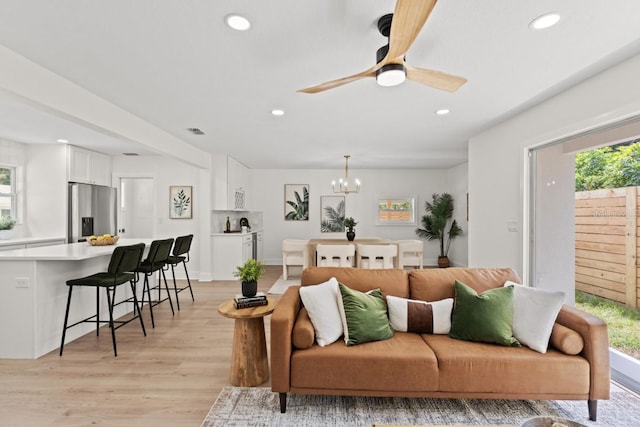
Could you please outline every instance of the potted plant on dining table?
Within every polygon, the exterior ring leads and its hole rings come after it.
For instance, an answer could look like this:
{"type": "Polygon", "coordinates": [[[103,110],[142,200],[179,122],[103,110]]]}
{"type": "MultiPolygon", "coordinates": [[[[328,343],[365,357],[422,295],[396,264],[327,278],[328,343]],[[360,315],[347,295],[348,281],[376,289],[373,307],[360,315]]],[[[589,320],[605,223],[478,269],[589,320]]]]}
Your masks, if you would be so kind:
{"type": "Polygon", "coordinates": [[[347,230],[346,236],[349,241],[353,241],[355,238],[355,233],[354,229],[357,224],[357,223],[353,217],[348,217],[344,219],[343,223],[345,227],[347,230]]]}

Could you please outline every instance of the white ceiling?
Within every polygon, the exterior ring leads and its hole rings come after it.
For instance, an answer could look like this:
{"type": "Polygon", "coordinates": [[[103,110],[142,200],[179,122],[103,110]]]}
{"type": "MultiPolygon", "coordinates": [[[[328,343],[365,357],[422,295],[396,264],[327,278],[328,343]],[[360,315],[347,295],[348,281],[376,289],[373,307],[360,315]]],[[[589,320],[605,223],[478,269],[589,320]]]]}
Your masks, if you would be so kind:
{"type": "MultiPolygon", "coordinates": [[[[374,79],[366,79],[315,95],[296,93],[298,89],[359,72],[375,64],[375,51],[386,42],[375,27],[378,17],[393,11],[395,0],[135,0],[88,1],[84,0],[0,0],[0,44],[73,82],[184,141],[208,152],[229,154],[251,168],[342,168],[344,154],[352,154],[351,168],[418,168],[449,167],[466,161],[468,139],[489,126],[531,106],[640,51],[640,0],[440,0],[405,60],[412,65],[467,77],[469,82],[453,95],[409,81],[395,88],[378,87],[374,79]],[[527,28],[532,18],[553,10],[562,14],[559,25],[541,32],[527,28]],[[234,11],[249,18],[254,26],[247,32],[236,32],[224,25],[224,17],[234,11]],[[206,136],[192,136],[186,129],[194,126],[204,130],[206,136]],[[439,108],[450,108],[451,114],[442,117],[433,114],[439,108]],[[273,117],[270,112],[275,108],[285,109],[284,117],[273,117]]],[[[22,142],[51,143],[60,138],[112,154],[126,152],[153,153],[153,148],[89,129],[0,93],[0,137],[22,142]]]]}

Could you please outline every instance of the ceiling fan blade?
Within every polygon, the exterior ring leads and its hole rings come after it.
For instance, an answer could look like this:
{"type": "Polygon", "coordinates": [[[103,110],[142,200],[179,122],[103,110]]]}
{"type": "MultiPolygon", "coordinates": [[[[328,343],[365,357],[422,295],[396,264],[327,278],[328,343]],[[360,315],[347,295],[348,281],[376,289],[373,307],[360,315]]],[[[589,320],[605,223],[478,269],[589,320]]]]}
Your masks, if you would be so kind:
{"type": "Polygon", "coordinates": [[[393,15],[389,39],[389,50],[386,56],[378,65],[383,65],[400,61],[401,63],[403,58],[417,37],[438,0],[397,0],[393,15]]]}
{"type": "Polygon", "coordinates": [[[407,71],[407,78],[431,87],[449,92],[454,92],[467,82],[467,79],[437,71],[412,67],[411,65],[405,64],[407,71]]]}
{"type": "Polygon", "coordinates": [[[354,81],[367,77],[375,77],[375,71],[373,67],[365,71],[346,77],[322,83],[318,85],[302,89],[297,90],[297,92],[300,92],[312,94],[335,88],[354,81]]]}

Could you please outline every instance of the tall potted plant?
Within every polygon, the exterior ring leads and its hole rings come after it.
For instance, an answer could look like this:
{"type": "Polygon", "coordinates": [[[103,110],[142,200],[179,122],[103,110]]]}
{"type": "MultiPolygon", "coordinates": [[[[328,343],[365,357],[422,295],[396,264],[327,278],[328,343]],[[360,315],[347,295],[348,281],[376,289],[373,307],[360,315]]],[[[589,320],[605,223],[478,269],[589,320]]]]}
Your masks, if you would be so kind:
{"type": "Polygon", "coordinates": [[[451,240],[462,234],[463,230],[458,225],[456,220],[452,220],[454,209],[454,199],[450,194],[446,193],[438,194],[434,192],[432,202],[425,202],[425,209],[427,214],[422,217],[422,221],[423,228],[416,228],[416,234],[420,237],[429,240],[439,240],[440,246],[438,261],[439,267],[448,267],[450,263],[448,257],[451,240]]]}
{"type": "Polygon", "coordinates": [[[12,230],[16,222],[15,219],[9,216],[0,216],[0,240],[7,240],[12,238],[13,232],[12,230]]]}
{"type": "Polygon", "coordinates": [[[260,261],[250,258],[241,266],[237,266],[237,271],[233,274],[242,280],[242,295],[246,297],[252,297],[256,295],[257,291],[257,281],[264,275],[265,271],[264,264],[260,261]]]}

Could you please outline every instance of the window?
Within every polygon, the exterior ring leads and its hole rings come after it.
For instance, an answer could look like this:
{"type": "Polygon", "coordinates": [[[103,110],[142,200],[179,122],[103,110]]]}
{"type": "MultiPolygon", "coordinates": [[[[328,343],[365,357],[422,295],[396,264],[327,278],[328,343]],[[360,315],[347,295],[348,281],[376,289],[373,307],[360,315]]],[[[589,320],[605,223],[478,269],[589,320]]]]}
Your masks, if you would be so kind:
{"type": "Polygon", "coordinates": [[[0,216],[10,216],[16,219],[16,202],[15,167],[0,165],[0,216]]]}

